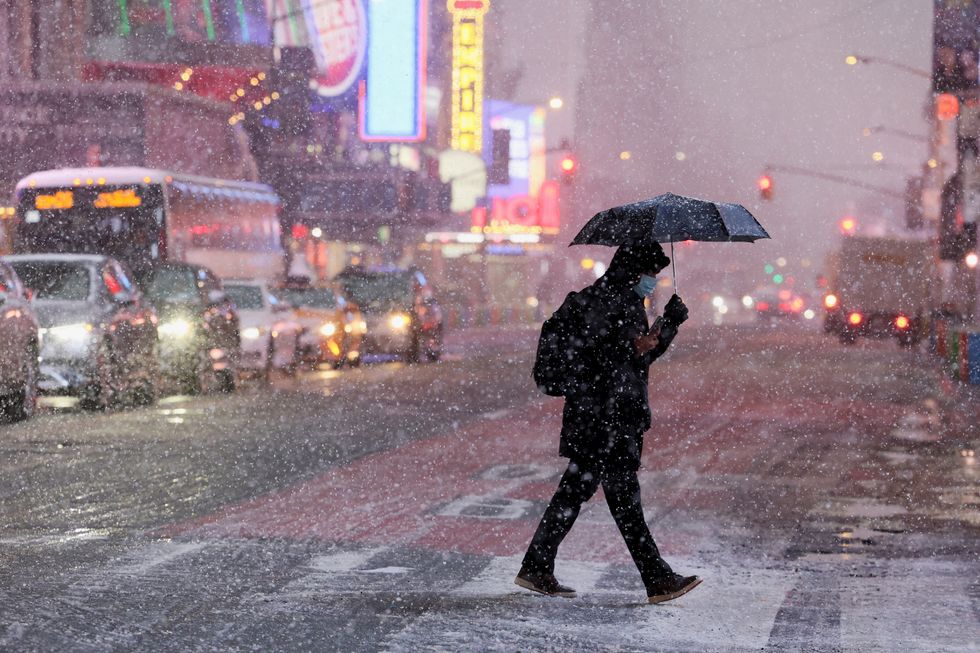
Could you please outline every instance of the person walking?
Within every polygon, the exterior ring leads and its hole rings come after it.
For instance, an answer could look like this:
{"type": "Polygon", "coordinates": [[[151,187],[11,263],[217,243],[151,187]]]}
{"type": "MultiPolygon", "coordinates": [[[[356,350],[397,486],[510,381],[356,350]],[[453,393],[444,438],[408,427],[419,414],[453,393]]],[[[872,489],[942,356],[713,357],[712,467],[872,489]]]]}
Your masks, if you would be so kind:
{"type": "Polygon", "coordinates": [[[582,329],[575,352],[579,368],[589,371],[566,392],[559,453],[570,461],[531,541],[515,581],[521,587],[544,594],[566,597],[576,597],[574,589],[560,584],[553,573],[558,547],[571,529],[582,507],[602,484],[607,504],[643,581],[650,604],[668,601],[689,592],[702,581],[696,576],[677,575],[660,554],[643,516],[638,475],[644,434],[652,425],[648,397],[648,366],[666,351],[689,312],[681,299],[674,293],[652,328],[648,324],[643,302],[656,286],[656,275],[671,262],[657,243],[649,245],[620,246],[603,276],[590,286],[565,300],[574,302],[582,329]]]}

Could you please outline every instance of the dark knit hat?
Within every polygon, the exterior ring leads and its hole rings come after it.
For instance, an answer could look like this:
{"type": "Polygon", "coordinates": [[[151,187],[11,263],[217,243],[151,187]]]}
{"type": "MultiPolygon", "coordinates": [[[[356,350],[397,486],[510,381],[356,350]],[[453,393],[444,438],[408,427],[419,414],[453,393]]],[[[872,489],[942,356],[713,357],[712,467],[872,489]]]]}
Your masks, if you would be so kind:
{"type": "Polygon", "coordinates": [[[670,263],[670,259],[659,244],[654,242],[649,244],[625,245],[619,247],[616,252],[609,267],[616,266],[637,273],[642,273],[657,269],[665,268],[670,263]]]}

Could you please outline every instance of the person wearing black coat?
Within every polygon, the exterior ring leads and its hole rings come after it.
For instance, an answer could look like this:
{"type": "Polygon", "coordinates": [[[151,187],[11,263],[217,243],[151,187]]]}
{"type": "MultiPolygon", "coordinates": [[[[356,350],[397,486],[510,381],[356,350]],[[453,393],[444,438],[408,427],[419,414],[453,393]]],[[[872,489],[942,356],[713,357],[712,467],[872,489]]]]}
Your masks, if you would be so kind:
{"type": "Polygon", "coordinates": [[[575,597],[574,590],[559,583],[553,573],[558,547],[575,522],[582,504],[589,500],[601,484],[611,512],[646,587],[649,602],[657,603],[675,598],[698,586],[700,578],[676,574],[661,556],[647,525],[642,510],[637,472],[640,464],[644,433],[652,426],[648,395],[648,366],[665,352],[676,335],[679,325],[687,319],[687,308],[675,293],[668,302],[662,315],[650,329],[644,308],[644,299],[654,289],[656,275],[671,262],[658,244],[642,246],[623,246],[618,249],[604,275],[586,289],[570,297],[579,313],[584,345],[575,352],[587,373],[566,392],[559,453],[570,461],[532,539],[515,582],[524,588],[550,595],[575,597]]]}

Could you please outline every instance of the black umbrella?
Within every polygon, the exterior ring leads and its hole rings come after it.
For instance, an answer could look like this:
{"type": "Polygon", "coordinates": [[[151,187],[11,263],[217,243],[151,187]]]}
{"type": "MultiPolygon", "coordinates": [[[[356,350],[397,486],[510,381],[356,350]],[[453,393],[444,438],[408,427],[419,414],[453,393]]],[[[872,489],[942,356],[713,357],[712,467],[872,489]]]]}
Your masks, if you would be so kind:
{"type": "MultiPolygon", "coordinates": [[[[594,244],[612,246],[670,242],[673,262],[673,242],[688,240],[723,242],[750,242],[770,236],[750,212],[739,204],[717,202],[666,193],[656,197],[608,209],[594,215],[575,237],[571,244],[594,244]]],[[[676,273],[673,283],[676,289],[676,273]]]]}

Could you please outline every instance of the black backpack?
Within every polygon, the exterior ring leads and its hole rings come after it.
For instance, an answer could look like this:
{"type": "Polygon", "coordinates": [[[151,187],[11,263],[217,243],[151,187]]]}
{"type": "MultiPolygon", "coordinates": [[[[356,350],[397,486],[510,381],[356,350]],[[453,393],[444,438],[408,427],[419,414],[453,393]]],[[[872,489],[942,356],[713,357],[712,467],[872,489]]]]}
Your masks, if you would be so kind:
{"type": "Polygon", "coordinates": [[[551,396],[564,396],[578,388],[586,388],[592,379],[591,370],[586,352],[587,323],[584,316],[585,312],[584,299],[580,293],[573,292],[568,294],[564,302],[542,325],[532,375],[537,386],[545,394],[551,396]]]}

